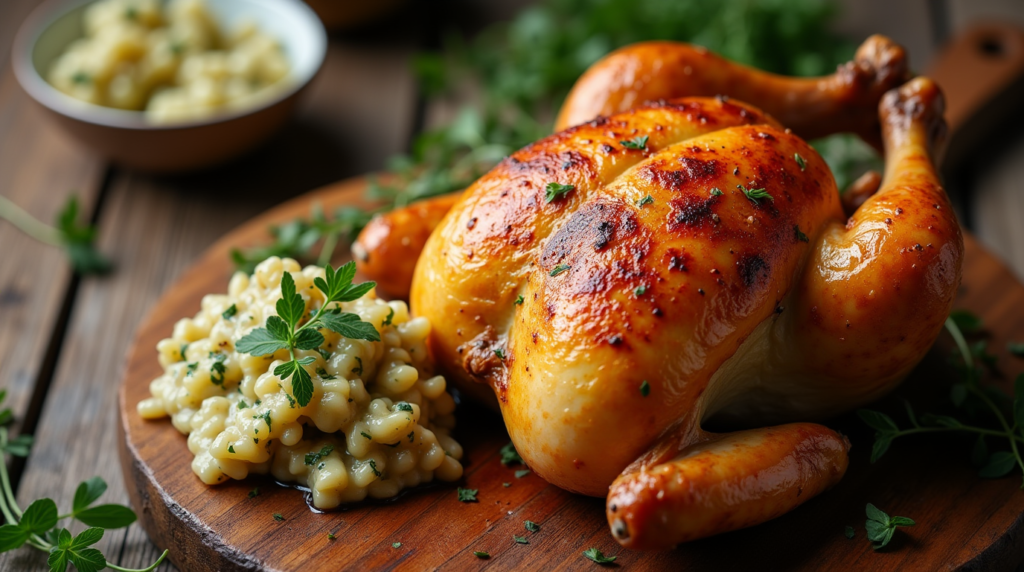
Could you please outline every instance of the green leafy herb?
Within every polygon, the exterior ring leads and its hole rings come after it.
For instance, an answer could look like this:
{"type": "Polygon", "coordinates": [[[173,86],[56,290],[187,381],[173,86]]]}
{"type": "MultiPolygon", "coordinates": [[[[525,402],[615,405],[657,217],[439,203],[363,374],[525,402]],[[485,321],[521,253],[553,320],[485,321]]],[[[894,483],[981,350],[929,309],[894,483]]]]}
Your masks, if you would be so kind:
{"type": "Polygon", "coordinates": [[[0,218],[8,221],[21,231],[40,242],[64,249],[75,271],[83,275],[107,273],[112,267],[111,263],[93,247],[97,229],[89,225],[79,226],[78,221],[79,204],[75,196],[70,197],[57,217],[56,227],[49,226],[39,221],[4,196],[0,196],[0,218]]]}
{"type": "Polygon", "coordinates": [[[635,296],[639,297],[644,295],[646,293],[647,289],[646,285],[639,285],[634,291],[635,296]]]}
{"type": "Polygon", "coordinates": [[[523,536],[521,536],[513,535],[513,538],[516,543],[521,544],[529,544],[529,542],[527,538],[523,536]]]}
{"type": "Polygon", "coordinates": [[[241,410],[249,407],[247,403],[243,400],[240,400],[237,405],[237,409],[241,410]]]}
{"type": "Polygon", "coordinates": [[[500,450],[501,460],[500,459],[501,464],[508,466],[508,465],[517,463],[520,464],[524,464],[523,460],[516,450],[514,444],[510,442],[500,450]]]}
{"type": "Polygon", "coordinates": [[[496,356],[502,361],[504,361],[505,360],[505,356],[504,351],[500,348],[495,348],[493,351],[496,356]]]}
{"type": "Polygon", "coordinates": [[[805,171],[806,163],[803,157],[797,153],[794,153],[794,158],[801,171],[805,171]]]}
{"type": "Polygon", "coordinates": [[[261,493],[260,488],[256,487],[249,492],[248,495],[249,498],[254,498],[260,495],[261,493]]]}
{"type": "Polygon", "coordinates": [[[224,379],[224,375],[226,372],[226,366],[224,362],[227,358],[227,354],[215,354],[213,363],[211,366],[211,382],[217,385],[223,385],[224,379]]]}
{"type": "Polygon", "coordinates": [[[286,519],[279,513],[273,513],[272,515],[273,519],[280,522],[280,521],[284,521],[286,519]]]}
{"type": "Polygon", "coordinates": [[[386,326],[392,324],[392,321],[395,313],[393,308],[390,308],[389,314],[388,315],[382,323],[382,324],[386,326]]]}
{"type": "Polygon", "coordinates": [[[329,532],[327,535],[328,539],[332,541],[337,539],[336,535],[332,532],[329,532]]]}
{"type": "Polygon", "coordinates": [[[636,204],[638,208],[642,208],[646,205],[655,203],[653,197],[649,194],[644,197],[638,200],[636,204]]]}
{"type": "Polygon", "coordinates": [[[742,185],[736,185],[742,191],[744,195],[756,205],[759,205],[761,200],[767,199],[773,201],[774,199],[764,188],[750,189],[747,188],[742,185]]]}
{"type": "Polygon", "coordinates": [[[230,320],[234,316],[235,316],[237,312],[237,308],[236,304],[232,304],[231,306],[224,311],[221,315],[224,320],[230,320]]]}
{"type": "Polygon", "coordinates": [[[540,528],[539,525],[532,521],[526,520],[524,523],[524,527],[529,531],[534,533],[539,532],[540,528]]]}
{"type": "Polygon", "coordinates": [[[377,468],[375,460],[371,459],[366,462],[367,463],[371,469],[371,470],[376,477],[381,477],[382,473],[377,468]]]}
{"type": "Polygon", "coordinates": [[[234,454],[235,454],[235,451],[233,445],[229,445],[228,450],[229,453],[234,454]]]}
{"type": "Polygon", "coordinates": [[[794,233],[797,240],[803,242],[809,242],[809,237],[801,231],[798,225],[794,225],[794,233]]]}
{"type": "Polygon", "coordinates": [[[712,188],[710,192],[711,196],[721,196],[724,194],[719,188],[715,187],[716,188],[712,188]]]}
{"type": "Polygon", "coordinates": [[[558,264],[548,274],[553,277],[563,273],[569,270],[570,266],[566,264],[558,264]]]}
{"type": "MultiPolygon", "coordinates": [[[[10,440],[7,428],[3,426],[14,418],[9,409],[4,409],[0,426],[0,512],[7,522],[0,527],[0,552],[10,551],[27,544],[49,554],[47,561],[51,571],[64,572],[71,563],[81,572],[95,572],[107,567],[122,572],[150,572],[166,558],[167,550],[150,566],[139,571],[124,568],[108,563],[101,552],[91,547],[102,539],[105,529],[125,528],[137,520],[135,513],[127,507],[115,504],[93,505],[107,489],[107,484],[99,477],[93,477],[79,484],[73,497],[71,511],[61,516],[53,499],[45,498],[35,500],[23,511],[19,508],[12,490],[6,464],[2,458],[2,454],[24,457],[30,453],[31,437],[26,435],[10,440]],[[60,521],[69,518],[90,526],[75,537],[65,528],[57,526],[60,521]]],[[[6,398],[6,391],[0,390],[0,404],[6,398]]]]}
{"type": "Polygon", "coordinates": [[[328,373],[324,368],[317,368],[317,374],[321,379],[326,380],[335,380],[338,378],[333,375],[328,373]]]}
{"type": "Polygon", "coordinates": [[[521,478],[531,473],[532,472],[528,469],[523,469],[519,470],[516,470],[514,474],[516,478],[521,478]]]}
{"type": "Polygon", "coordinates": [[[401,411],[406,412],[413,412],[413,408],[411,404],[403,401],[399,401],[393,405],[393,410],[401,411]]]}
{"type": "Polygon", "coordinates": [[[358,315],[328,308],[335,303],[356,300],[365,294],[375,286],[374,281],[355,285],[351,283],[355,273],[355,264],[350,262],[335,270],[329,265],[324,267],[326,279],[317,277],[313,284],[324,294],[325,302],[305,324],[298,326],[305,312],[305,303],[300,295],[296,293],[294,281],[289,271],[283,274],[281,282],[282,297],[276,303],[277,316],[268,317],[265,328],[257,328],[236,342],[236,349],[240,352],[255,355],[269,355],[281,350],[288,350],[291,359],[275,368],[273,373],[283,379],[292,378],[292,394],[301,406],[306,407],[312,398],[313,390],[312,378],[305,368],[316,360],[312,357],[296,359],[295,350],[314,350],[326,341],[318,329],[325,327],[348,338],[380,341],[380,337],[373,325],[362,321],[358,315]]]}
{"type": "Polygon", "coordinates": [[[514,302],[515,305],[521,305],[524,303],[524,299],[523,295],[518,295],[516,300],[514,302]]]}
{"type": "Polygon", "coordinates": [[[481,559],[486,559],[490,558],[490,554],[488,552],[482,551],[474,551],[473,554],[477,557],[481,559]]]}
{"type": "Polygon", "coordinates": [[[643,380],[641,384],[639,389],[640,393],[643,397],[647,397],[650,393],[650,385],[647,380],[643,380]]]}
{"type": "Polygon", "coordinates": [[[324,446],[317,452],[309,453],[304,456],[304,464],[307,466],[314,466],[323,458],[330,454],[334,449],[333,445],[329,444],[324,446]]]}
{"type": "Polygon", "coordinates": [[[872,542],[872,547],[876,550],[883,548],[890,543],[895,532],[898,527],[908,527],[917,524],[912,520],[905,517],[891,517],[870,503],[866,504],[866,513],[867,519],[866,524],[867,536],[868,540],[872,542]]]}
{"type": "Polygon", "coordinates": [[[478,489],[470,489],[466,488],[458,487],[457,492],[458,501],[466,503],[473,502],[478,502],[477,496],[478,492],[478,489]]]}
{"type": "Polygon", "coordinates": [[[623,140],[618,142],[624,147],[630,149],[637,149],[642,150],[646,149],[647,142],[649,137],[645,135],[636,137],[630,140],[623,140]]]}
{"type": "Polygon", "coordinates": [[[403,543],[399,542],[394,542],[392,545],[392,547],[396,549],[401,547],[403,543]]]}
{"type": "Polygon", "coordinates": [[[844,531],[844,535],[847,539],[851,539],[854,538],[855,534],[855,529],[851,526],[846,526],[844,531]]]}
{"type": "Polygon", "coordinates": [[[575,185],[560,184],[556,182],[551,182],[546,185],[545,203],[550,203],[566,195],[575,189],[575,185]]]}
{"type": "Polygon", "coordinates": [[[372,436],[369,434],[365,432],[361,431],[360,434],[362,436],[368,440],[372,440],[372,436]]]}
{"type": "Polygon", "coordinates": [[[608,564],[612,563],[616,560],[617,556],[605,556],[601,551],[596,548],[592,547],[583,552],[583,555],[594,562],[600,564],[608,564]]]}

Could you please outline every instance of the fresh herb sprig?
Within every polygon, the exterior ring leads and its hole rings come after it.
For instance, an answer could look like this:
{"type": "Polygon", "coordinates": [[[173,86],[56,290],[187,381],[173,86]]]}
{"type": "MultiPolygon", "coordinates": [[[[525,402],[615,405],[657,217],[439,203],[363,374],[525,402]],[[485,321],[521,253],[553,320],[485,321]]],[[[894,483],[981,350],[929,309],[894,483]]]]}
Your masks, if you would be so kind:
{"type": "MultiPolygon", "coordinates": [[[[89,479],[77,486],[70,513],[60,514],[53,499],[43,498],[33,501],[23,512],[19,506],[12,489],[3,454],[27,458],[31,447],[31,437],[22,435],[11,439],[6,426],[14,419],[10,409],[5,408],[0,413],[0,500],[0,509],[6,522],[0,528],[0,552],[6,552],[27,545],[48,553],[47,563],[51,572],[66,572],[69,562],[80,572],[95,572],[108,567],[119,572],[148,572],[156,568],[167,556],[166,549],[150,567],[138,570],[124,568],[108,562],[100,551],[91,547],[102,539],[105,530],[123,528],[135,522],[137,516],[130,508],[115,504],[93,505],[107,489],[107,485],[99,476],[89,479]],[[72,518],[90,527],[73,537],[67,528],[58,526],[59,521],[72,518]]],[[[0,404],[7,393],[0,390],[0,404]]]]}
{"type": "Polygon", "coordinates": [[[872,547],[876,550],[883,548],[890,543],[898,527],[908,527],[916,525],[915,521],[909,518],[900,516],[892,517],[869,502],[866,506],[866,512],[867,520],[865,525],[867,533],[868,540],[872,542],[872,547]]]}
{"type": "Polygon", "coordinates": [[[290,360],[276,367],[273,373],[283,379],[292,378],[292,395],[302,407],[306,406],[312,398],[314,390],[311,377],[304,367],[316,362],[313,356],[296,358],[295,350],[317,350],[326,340],[318,329],[327,328],[347,338],[380,341],[379,333],[371,323],[361,321],[357,314],[341,312],[336,304],[359,299],[376,285],[373,281],[356,285],[351,284],[356,272],[354,263],[350,262],[336,270],[328,264],[324,267],[326,279],[317,277],[313,284],[324,294],[324,302],[311,318],[300,326],[305,313],[305,303],[296,290],[294,280],[288,271],[283,274],[281,282],[282,298],[276,302],[277,316],[269,316],[265,328],[257,328],[240,339],[236,344],[237,351],[257,356],[271,355],[280,350],[288,350],[290,360]]]}
{"type": "Polygon", "coordinates": [[[55,227],[44,224],[7,198],[0,194],[0,218],[8,221],[20,230],[39,242],[64,249],[75,272],[83,275],[107,273],[113,266],[94,246],[96,230],[92,225],[79,225],[79,204],[76,196],[70,197],[57,217],[55,227]]]}
{"type": "Polygon", "coordinates": [[[996,478],[1007,475],[1016,467],[1024,468],[1021,452],[1024,441],[1024,373],[1016,378],[1014,386],[1014,396],[1012,400],[1000,391],[980,384],[982,373],[980,363],[992,362],[984,344],[969,345],[964,335],[964,330],[973,331],[981,328],[981,320],[969,313],[954,312],[944,324],[956,345],[960,363],[953,363],[961,373],[961,379],[951,387],[950,398],[954,405],[969,413],[976,409],[988,411],[998,424],[998,429],[971,424],[952,416],[931,414],[917,415],[909,403],[904,403],[911,427],[903,429],[889,416],[879,411],[861,409],[857,413],[865,423],[876,430],[871,459],[872,464],[886,453],[895,439],[916,434],[958,432],[978,435],[971,458],[979,467],[979,477],[996,478]],[[986,437],[1004,439],[1008,442],[1010,450],[989,453],[986,437]],[[1010,415],[1005,414],[1000,402],[1011,402],[1010,415]]]}

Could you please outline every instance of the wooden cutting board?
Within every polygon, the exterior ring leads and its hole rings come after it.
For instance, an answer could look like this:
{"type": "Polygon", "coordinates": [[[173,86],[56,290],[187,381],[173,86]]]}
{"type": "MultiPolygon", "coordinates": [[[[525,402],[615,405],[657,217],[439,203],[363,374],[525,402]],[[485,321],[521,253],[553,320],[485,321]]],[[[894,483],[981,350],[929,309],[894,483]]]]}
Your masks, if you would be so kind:
{"type": "MultiPolygon", "coordinates": [[[[616,566],[631,570],[824,570],[1011,570],[1024,560],[1024,493],[1019,472],[997,480],[980,480],[969,460],[973,440],[928,435],[900,438],[877,464],[868,463],[873,433],[851,414],[827,423],[849,435],[853,445],[849,472],[838,486],[777,520],[753,528],[687,544],[668,552],[632,552],[620,548],[607,530],[603,499],[580,497],[555,488],[534,475],[515,478],[517,466],[503,467],[498,450],[509,441],[498,415],[462,404],[455,436],[466,447],[464,486],[479,489],[479,503],[459,503],[454,485],[446,484],[408,494],[396,502],[360,506],[346,511],[321,514],[309,510],[301,492],[257,478],[208,488],[192,472],[185,438],[166,421],[143,421],[136,413],[136,404],[148,395],[149,382],[162,373],[154,348],[180,318],[196,314],[203,294],[225,291],[232,271],[229,249],[268,242],[267,226],[307,215],[317,202],[329,211],[343,204],[363,204],[364,180],[354,179],[302,196],[262,215],[222,238],[159,300],[139,330],[126,367],[120,393],[120,451],[126,487],[143,526],[157,546],[170,549],[170,560],[183,570],[411,570],[440,569],[597,570],[599,566],[581,556],[591,546],[618,557],[616,566]],[[864,536],[864,507],[869,501],[893,515],[911,516],[919,524],[898,534],[888,549],[876,553],[864,536]],[[526,519],[540,524],[540,532],[530,533],[523,528],[526,519]],[[843,536],[847,524],[857,529],[853,540],[843,536]],[[515,544],[513,535],[528,537],[529,545],[515,544]],[[490,552],[489,560],[475,558],[473,551],[490,552]],[[256,498],[247,497],[255,485],[263,492],[256,498]]],[[[956,305],[983,317],[991,350],[999,356],[1000,383],[1006,384],[1024,369],[1024,361],[1007,355],[1007,341],[1024,341],[1024,289],[1001,264],[968,236],[962,288],[956,305]]],[[[943,407],[952,375],[945,361],[952,343],[944,336],[896,394],[873,407],[890,412],[902,425],[907,423],[900,399],[905,397],[925,410],[943,407]]]]}

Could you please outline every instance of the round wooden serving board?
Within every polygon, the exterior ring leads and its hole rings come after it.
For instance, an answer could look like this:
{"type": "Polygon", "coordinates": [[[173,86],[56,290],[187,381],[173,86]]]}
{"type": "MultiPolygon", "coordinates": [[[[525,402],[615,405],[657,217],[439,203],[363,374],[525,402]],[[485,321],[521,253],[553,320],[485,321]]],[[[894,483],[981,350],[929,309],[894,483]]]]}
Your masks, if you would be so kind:
{"type": "MultiPolygon", "coordinates": [[[[752,528],[684,545],[670,552],[632,552],[620,548],[607,530],[603,499],[576,496],[554,487],[532,474],[516,479],[517,466],[502,466],[498,450],[509,441],[498,415],[462,404],[456,436],[465,447],[465,487],[479,489],[479,503],[459,503],[454,485],[445,484],[410,493],[396,502],[358,506],[347,511],[318,514],[308,509],[301,492],[258,479],[207,487],[192,472],[185,438],[166,421],[144,421],[136,413],[136,404],[148,395],[149,382],[161,374],[155,347],[178,319],[196,314],[203,294],[225,292],[232,270],[229,249],[268,242],[267,226],[307,215],[317,202],[329,211],[343,204],[363,204],[364,181],[357,178],[297,198],[257,218],[222,238],[162,297],[138,332],[120,390],[120,451],[126,487],[143,526],[157,546],[170,549],[170,560],[183,570],[411,570],[440,569],[597,570],[599,566],[581,556],[591,546],[618,557],[615,566],[631,570],[947,570],[1012,570],[1024,560],[1024,493],[1019,472],[997,480],[981,480],[969,460],[973,439],[928,435],[900,438],[877,464],[868,463],[873,433],[851,414],[827,423],[849,435],[853,444],[849,471],[839,485],[781,518],[752,528]],[[869,501],[893,515],[911,516],[918,524],[899,533],[887,549],[875,552],[864,536],[864,507],[869,501]],[[540,532],[530,533],[523,528],[526,519],[540,524],[540,532]],[[843,536],[847,524],[857,529],[853,540],[843,536]],[[530,544],[515,544],[512,535],[525,536],[530,544]],[[489,551],[490,559],[477,559],[473,551],[489,551]],[[247,495],[257,485],[263,491],[253,499],[247,495]]],[[[994,382],[1005,384],[1024,369],[1024,361],[1007,355],[1007,341],[1024,341],[1024,289],[1000,263],[969,237],[958,306],[983,317],[990,350],[1000,356],[994,382]]],[[[907,398],[922,410],[942,411],[952,375],[945,361],[951,344],[945,335],[897,393],[872,407],[890,412],[901,425],[908,423],[900,399],[907,398]]],[[[990,439],[990,448],[1005,446],[990,439]]]]}

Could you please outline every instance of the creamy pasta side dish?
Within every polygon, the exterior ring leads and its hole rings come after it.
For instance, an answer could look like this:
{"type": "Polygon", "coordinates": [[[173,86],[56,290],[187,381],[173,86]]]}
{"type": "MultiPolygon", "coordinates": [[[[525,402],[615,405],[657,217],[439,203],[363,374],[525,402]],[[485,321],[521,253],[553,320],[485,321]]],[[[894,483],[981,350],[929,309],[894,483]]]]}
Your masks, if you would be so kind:
{"type": "Polygon", "coordinates": [[[170,416],[174,426],[188,437],[193,471],[208,485],[246,477],[249,473],[268,474],[281,481],[298,483],[311,489],[314,506],[325,509],[370,497],[386,498],[434,478],[451,482],[462,477],[462,447],[449,435],[454,426],[454,404],[443,377],[432,375],[432,364],[425,345],[431,324],[424,318],[411,318],[404,302],[378,300],[372,291],[352,302],[340,302],[340,310],[356,314],[379,331],[381,342],[346,338],[326,328],[319,330],[325,341],[316,349],[295,351],[295,358],[312,362],[304,366],[313,380],[313,394],[305,408],[296,402],[292,376],[282,380],[273,370],[291,357],[285,348],[265,357],[238,353],[234,344],[278,313],[274,304],[281,298],[282,273],[289,271],[310,315],[323,306],[324,296],[313,284],[326,273],[319,267],[300,268],[295,260],[272,257],[258,265],[252,277],[240,272],[231,279],[227,295],[206,295],[196,316],[177,322],[172,336],[156,345],[164,374],[150,383],[152,397],[138,403],[138,413],[149,420],[170,416]]]}
{"type": "Polygon", "coordinates": [[[175,122],[202,118],[223,110],[249,107],[277,93],[288,84],[289,63],[277,41],[260,31],[254,23],[246,23],[231,31],[222,31],[202,0],[170,0],[165,4],[159,0],[100,0],[87,8],[84,15],[85,36],[71,44],[52,66],[47,79],[53,86],[72,97],[98,105],[129,110],[144,110],[147,118],[155,122],[175,122]]]}

